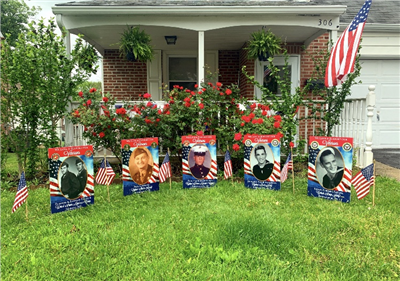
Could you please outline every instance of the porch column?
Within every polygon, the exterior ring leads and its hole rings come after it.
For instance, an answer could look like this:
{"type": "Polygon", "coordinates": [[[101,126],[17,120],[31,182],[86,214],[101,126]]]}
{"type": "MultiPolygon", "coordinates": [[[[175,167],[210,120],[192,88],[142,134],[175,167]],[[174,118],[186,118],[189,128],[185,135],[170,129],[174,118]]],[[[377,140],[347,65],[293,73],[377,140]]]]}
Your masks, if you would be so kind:
{"type": "Polygon", "coordinates": [[[205,61],[204,42],[204,31],[199,31],[198,34],[198,85],[200,86],[203,81],[204,83],[204,69],[205,61]]]}
{"type": "Polygon", "coordinates": [[[375,87],[376,86],[372,85],[368,87],[369,91],[368,95],[367,96],[367,123],[366,142],[366,146],[364,154],[364,167],[365,167],[373,163],[372,141],[373,136],[372,129],[372,123],[373,113],[375,105],[375,87]]]}
{"type": "MultiPolygon", "coordinates": [[[[73,126],[72,122],[68,119],[64,117],[65,123],[65,141],[64,146],[72,146],[73,144],[73,136],[74,138],[73,131],[73,126]]],[[[66,46],[67,57],[70,58],[71,50],[71,39],[70,32],[68,31],[64,31],[66,32],[64,40],[65,48],[66,46]]],[[[70,101],[68,106],[67,107],[68,112],[70,112],[72,108],[72,97],[70,97],[70,101]]]]}
{"type": "Polygon", "coordinates": [[[328,45],[328,49],[331,50],[332,47],[333,47],[336,42],[338,38],[338,35],[336,30],[331,30],[329,33],[329,40],[333,42],[331,43],[334,45],[331,45],[333,46],[328,45]]]}

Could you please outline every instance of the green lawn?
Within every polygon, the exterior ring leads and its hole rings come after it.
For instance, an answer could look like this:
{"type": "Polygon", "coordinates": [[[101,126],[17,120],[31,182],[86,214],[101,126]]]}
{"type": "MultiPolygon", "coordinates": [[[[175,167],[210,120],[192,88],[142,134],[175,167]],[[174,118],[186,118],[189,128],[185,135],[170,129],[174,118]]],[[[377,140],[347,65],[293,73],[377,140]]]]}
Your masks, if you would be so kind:
{"type": "Polygon", "coordinates": [[[111,203],[107,203],[107,192],[105,186],[96,186],[94,205],[86,208],[50,215],[49,192],[46,188],[31,191],[28,198],[29,222],[25,221],[25,204],[12,215],[11,210],[15,194],[7,191],[1,193],[1,280],[358,280],[399,280],[400,270],[400,208],[399,183],[392,179],[377,177],[376,207],[372,207],[372,195],[358,202],[354,191],[349,204],[308,197],[306,178],[296,179],[296,195],[292,193],[291,181],[285,182],[281,191],[245,189],[242,183],[220,182],[215,187],[207,189],[182,189],[182,183],[174,183],[171,190],[167,184],[160,185],[160,191],[123,197],[121,185],[112,185],[111,190],[111,203]]]}

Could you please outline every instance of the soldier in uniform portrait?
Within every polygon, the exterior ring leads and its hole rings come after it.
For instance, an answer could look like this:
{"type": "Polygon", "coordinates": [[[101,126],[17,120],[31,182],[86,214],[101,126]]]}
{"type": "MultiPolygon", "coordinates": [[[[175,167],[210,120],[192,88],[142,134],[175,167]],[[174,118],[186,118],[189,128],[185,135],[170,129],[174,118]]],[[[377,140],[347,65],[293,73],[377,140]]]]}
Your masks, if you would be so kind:
{"type": "Polygon", "coordinates": [[[137,183],[137,184],[142,185],[148,182],[152,175],[153,169],[153,168],[149,163],[149,156],[146,150],[142,148],[138,147],[140,148],[136,148],[133,152],[133,163],[138,169],[138,171],[132,176],[132,180],[137,183]]]}
{"type": "Polygon", "coordinates": [[[84,167],[82,160],[78,159],[76,161],[76,167],[78,172],[77,177],[79,181],[80,185],[79,190],[81,191],[79,192],[83,192],[86,186],[87,182],[87,171],[84,167]]]}
{"type": "Polygon", "coordinates": [[[336,158],[334,149],[330,147],[327,148],[321,152],[320,157],[319,156],[321,166],[327,171],[326,175],[324,175],[323,180],[322,186],[325,188],[329,189],[333,189],[337,186],[339,185],[342,180],[344,172],[344,171],[343,167],[339,167],[336,158]]]}
{"type": "Polygon", "coordinates": [[[62,174],[60,182],[61,184],[61,191],[66,198],[72,199],[77,198],[81,192],[80,189],[80,184],[78,179],[75,174],[69,171],[69,164],[64,161],[61,166],[61,174],[62,174]]]}
{"type": "Polygon", "coordinates": [[[206,154],[208,149],[204,146],[202,145],[198,145],[200,146],[194,146],[193,148],[194,156],[194,160],[195,164],[190,168],[190,170],[193,176],[198,179],[203,179],[206,177],[210,170],[210,168],[203,165],[205,160],[206,154]]]}
{"type": "Polygon", "coordinates": [[[259,180],[265,180],[269,178],[273,171],[273,163],[269,162],[267,159],[267,155],[265,147],[263,145],[259,145],[254,148],[255,159],[256,158],[258,163],[257,164],[253,166],[252,171],[254,176],[259,180]]]}

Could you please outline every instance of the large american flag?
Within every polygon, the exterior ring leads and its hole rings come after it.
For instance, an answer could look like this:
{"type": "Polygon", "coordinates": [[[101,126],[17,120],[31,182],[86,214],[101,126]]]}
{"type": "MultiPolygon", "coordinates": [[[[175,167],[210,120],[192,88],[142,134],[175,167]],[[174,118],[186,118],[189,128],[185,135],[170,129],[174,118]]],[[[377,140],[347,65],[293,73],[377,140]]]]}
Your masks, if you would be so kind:
{"type": "Polygon", "coordinates": [[[108,161],[104,158],[101,163],[100,166],[100,167],[96,175],[95,181],[99,184],[104,185],[110,185],[115,177],[115,173],[112,168],[108,161]]]}
{"type": "Polygon", "coordinates": [[[287,180],[288,171],[289,169],[293,169],[292,161],[291,157],[291,153],[289,153],[289,154],[283,168],[282,167],[281,176],[281,181],[282,183],[287,180]]]}
{"type": "Polygon", "coordinates": [[[354,71],[354,66],[359,44],[372,2],[372,0],[367,0],[362,7],[359,12],[337,41],[331,52],[326,69],[325,78],[325,86],[328,87],[335,86],[345,81],[347,75],[354,71]]]}
{"type": "Polygon", "coordinates": [[[374,164],[370,164],[370,165],[361,170],[360,172],[355,175],[351,182],[355,188],[357,194],[357,198],[360,200],[369,194],[370,186],[374,184],[375,176],[374,178],[374,173],[373,168],[374,170],[374,164]]]}
{"type": "Polygon", "coordinates": [[[232,163],[230,154],[228,150],[227,150],[225,154],[224,163],[224,179],[227,179],[232,176],[232,163]]]}
{"type": "Polygon", "coordinates": [[[163,162],[160,169],[159,178],[161,183],[165,182],[167,178],[169,178],[172,176],[171,169],[170,161],[168,151],[164,158],[163,162]]]}
{"type": "Polygon", "coordinates": [[[16,195],[12,209],[12,213],[14,213],[26,200],[28,196],[28,192],[26,184],[25,176],[24,172],[22,172],[18,186],[17,192],[16,195]]]}

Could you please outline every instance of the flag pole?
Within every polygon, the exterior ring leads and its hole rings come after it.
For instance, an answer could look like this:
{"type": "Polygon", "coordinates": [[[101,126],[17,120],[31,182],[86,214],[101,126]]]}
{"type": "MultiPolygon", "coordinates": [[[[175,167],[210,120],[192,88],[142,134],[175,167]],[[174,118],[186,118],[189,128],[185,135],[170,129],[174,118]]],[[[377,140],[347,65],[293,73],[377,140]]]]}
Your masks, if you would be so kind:
{"type": "Polygon", "coordinates": [[[373,161],[373,168],[374,166],[373,171],[374,182],[373,185],[373,206],[375,206],[375,190],[376,180],[375,176],[376,170],[375,158],[373,161]]]}
{"type": "MultiPolygon", "coordinates": [[[[26,221],[29,221],[28,214],[28,200],[27,202],[28,195],[25,200],[26,207],[25,210],[26,221]]],[[[28,194],[28,185],[26,185],[27,191],[28,194]]],[[[25,171],[23,167],[23,172],[25,175],[25,171]]],[[[26,175],[25,178],[26,180],[26,175]]]]}
{"type": "Polygon", "coordinates": [[[291,146],[291,157],[290,161],[292,162],[292,178],[293,190],[293,194],[295,194],[295,190],[294,179],[294,169],[293,154],[293,150],[291,146]]]}
{"type": "MultiPolygon", "coordinates": [[[[169,178],[169,182],[170,188],[171,190],[172,180],[172,166],[171,168],[171,176],[169,178]]],[[[170,151],[168,147],[167,150],[168,155],[170,155],[170,151]]],[[[171,158],[170,161],[169,165],[171,166],[171,158]]]]}

